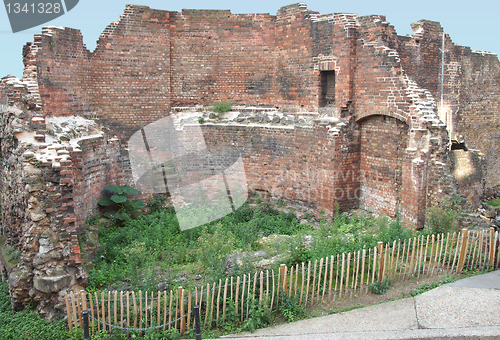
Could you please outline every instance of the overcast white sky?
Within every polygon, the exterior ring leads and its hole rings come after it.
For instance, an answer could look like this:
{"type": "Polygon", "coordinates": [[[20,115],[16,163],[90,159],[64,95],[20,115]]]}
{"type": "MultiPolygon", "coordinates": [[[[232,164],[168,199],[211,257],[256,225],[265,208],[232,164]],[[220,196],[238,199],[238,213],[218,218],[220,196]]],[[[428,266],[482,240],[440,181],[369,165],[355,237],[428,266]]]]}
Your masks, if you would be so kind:
{"type": "MultiPolygon", "coordinates": [[[[356,13],[360,15],[381,14],[394,26],[399,35],[412,34],[410,24],[421,19],[439,21],[454,42],[459,45],[468,46],[476,50],[483,50],[500,54],[500,18],[500,1],[496,0],[457,1],[439,0],[399,1],[392,0],[384,1],[362,0],[340,1],[308,0],[307,4],[309,9],[323,14],[336,13],[356,13]]],[[[40,33],[43,25],[65,26],[81,30],[88,49],[93,51],[100,34],[109,23],[118,19],[129,2],[164,10],[179,11],[183,8],[194,9],[229,9],[233,14],[246,13],[268,13],[274,16],[279,8],[299,1],[273,0],[256,0],[250,1],[216,0],[209,1],[193,0],[171,1],[147,0],[80,0],[76,7],[66,14],[50,22],[28,30],[12,34],[5,7],[0,7],[0,78],[8,74],[22,77],[22,48],[25,43],[33,40],[33,35],[40,33]]]]}

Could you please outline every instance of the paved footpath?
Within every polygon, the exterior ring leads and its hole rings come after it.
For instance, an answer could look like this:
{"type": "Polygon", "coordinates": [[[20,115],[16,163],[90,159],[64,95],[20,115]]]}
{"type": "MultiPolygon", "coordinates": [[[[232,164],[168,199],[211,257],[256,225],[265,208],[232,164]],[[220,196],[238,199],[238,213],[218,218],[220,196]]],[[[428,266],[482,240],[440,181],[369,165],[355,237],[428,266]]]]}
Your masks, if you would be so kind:
{"type": "Polygon", "coordinates": [[[338,340],[365,339],[370,340],[409,339],[430,339],[434,340],[455,339],[500,339],[500,270],[471,277],[438,287],[421,295],[336,314],[280,325],[258,330],[253,333],[241,333],[223,337],[233,340],[247,340],[251,339],[270,340],[324,340],[331,339],[338,340]]]}

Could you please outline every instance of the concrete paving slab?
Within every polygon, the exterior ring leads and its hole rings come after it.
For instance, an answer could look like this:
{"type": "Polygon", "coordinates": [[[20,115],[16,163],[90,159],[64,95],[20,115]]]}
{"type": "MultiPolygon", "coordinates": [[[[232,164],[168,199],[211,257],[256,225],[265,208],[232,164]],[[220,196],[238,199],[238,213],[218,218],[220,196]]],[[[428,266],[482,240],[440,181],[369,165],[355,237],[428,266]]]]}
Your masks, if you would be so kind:
{"type": "Polygon", "coordinates": [[[500,289],[500,270],[497,271],[470,277],[450,283],[442,286],[455,287],[460,287],[479,288],[496,289],[500,289]]]}
{"type": "Polygon", "coordinates": [[[341,313],[309,319],[287,324],[283,324],[258,330],[253,333],[246,332],[235,335],[239,337],[248,337],[282,335],[300,335],[312,333],[330,333],[378,331],[415,329],[418,328],[414,302],[411,298],[409,299],[403,299],[341,313]]]}
{"type": "Polygon", "coordinates": [[[257,340],[323,340],[327,339],[344,340],[390,340],[394,339],[403,340],[446,340],[500,340],[500,271],[490,273],[476,276],[439,287],[416,297],[394,301],[337,314],[280,325],[258,330],[253,333],[243,333],[225,336],[234,340],[245,340],[251,338],[257,340]]]}
{"type": "MultiPolygon", "coordinates": [[[[500,328],[496,327],[479,327],[475,328],[441,329],[422,329],[395,331],[350,332],[338,333],[321,333],[294,335],[271,335],[257,336],[250,338],[253,340],[498,340],[500,337],[500,328]]],[[[238,338],[231,338],[231,340],[248,340],[250,337],[240,337],[238,338]]]]}
{"type": "Polygon", "coordinates": [[[485,326],[500,326],[500,290],[473,288],[441,286],[435,289],[415,297],[415,302],[418,321],[420,328],[459,328],[485,326]]]}

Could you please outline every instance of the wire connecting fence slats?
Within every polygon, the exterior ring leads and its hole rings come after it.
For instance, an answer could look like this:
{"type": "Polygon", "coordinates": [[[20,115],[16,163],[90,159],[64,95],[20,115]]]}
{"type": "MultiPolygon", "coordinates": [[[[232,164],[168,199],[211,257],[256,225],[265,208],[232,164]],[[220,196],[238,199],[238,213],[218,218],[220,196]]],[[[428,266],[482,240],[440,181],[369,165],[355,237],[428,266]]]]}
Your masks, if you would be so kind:
{"type": "Polygon", "coordinates": [[[169,329],[177,329],[182,335],[188,329],[194,327],[192,308],[195,304],[200,306],[200,318],[202,327],[209,328],[215,327],[228,316],[229,308],[242,321],[248,317],[255,305],[266,306],[271,309],[278,309],[284,297],[296,299],[300,306],[311,306],[341,298],[354,293],[368,293],[370,284],[387,278],[393,281],[402,281],[417,277],[430,277],[445,273],[458,273],[466,269],[483,268],[497,268],[500,260],[499,251],[499,233],[492,228],[487,232],[471,231],[464,229],[459,233],[419,236],[409,239],[395,241],[391,244],[378,243],[377,247],[346,254],[338,254],[305,263],[295,264],[289,268],[283,263],[276,275],[273,269],[229,278],[188,291],[180,287],[176,290],[152,292],[132,291],[90,293],[82,292],[70,292],[66,296],[66,309],[69,329],[83,326],[81,311],[89,310],[91,334],[101,330],[109,331],[113,328],[121,328],[126,330],[169,329]]]}

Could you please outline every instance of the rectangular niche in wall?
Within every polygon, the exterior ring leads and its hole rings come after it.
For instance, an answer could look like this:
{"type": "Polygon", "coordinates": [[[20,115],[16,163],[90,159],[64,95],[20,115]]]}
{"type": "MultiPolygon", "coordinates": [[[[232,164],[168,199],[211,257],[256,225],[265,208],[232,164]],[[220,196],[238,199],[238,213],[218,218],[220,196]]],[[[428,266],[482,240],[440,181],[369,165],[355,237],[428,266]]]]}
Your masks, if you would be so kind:
{"type": "Polygon", "coordinates": [[[319,106],[322,107],[333,105],[335,101],[335,71],[321,71],[321,96],[319,106]]]}

